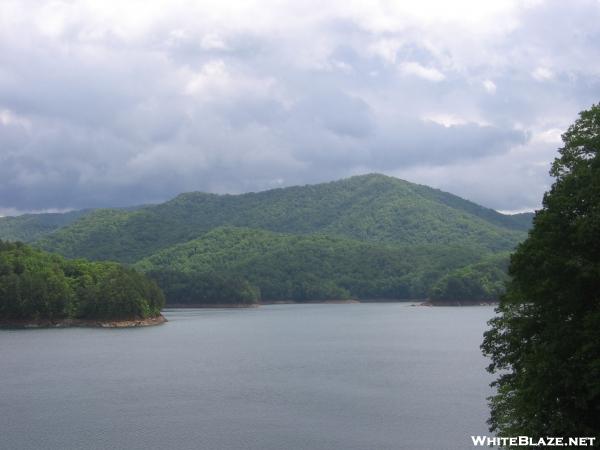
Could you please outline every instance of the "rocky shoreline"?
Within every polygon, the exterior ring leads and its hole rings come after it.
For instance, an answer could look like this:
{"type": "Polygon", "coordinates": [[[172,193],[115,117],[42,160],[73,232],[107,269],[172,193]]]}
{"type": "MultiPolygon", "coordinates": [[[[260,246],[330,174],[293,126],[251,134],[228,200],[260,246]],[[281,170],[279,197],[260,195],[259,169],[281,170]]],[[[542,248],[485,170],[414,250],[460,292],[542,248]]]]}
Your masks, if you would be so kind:
{"type": "Polygon", "coordinates": [[[78,319],[49,320],[21,321],[6,321],[0,322],[0,328],[17,329],[63,328],[77,327],[94,328],[130,328],[160,325],[168,321],[164,316],[160,315],[159,316],[145,319],[119,320],[112,320],[104,321],[100,320],[78,319]]]}

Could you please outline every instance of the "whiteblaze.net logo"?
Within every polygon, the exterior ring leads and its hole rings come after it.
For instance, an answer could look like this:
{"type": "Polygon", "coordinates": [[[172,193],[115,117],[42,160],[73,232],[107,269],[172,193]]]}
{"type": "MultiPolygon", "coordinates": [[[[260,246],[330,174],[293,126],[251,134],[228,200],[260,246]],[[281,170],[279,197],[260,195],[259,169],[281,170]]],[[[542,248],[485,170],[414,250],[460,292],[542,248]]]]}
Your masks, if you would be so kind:
{"type": "Polygon", "coordinates": [[[561,437],[546,437],[534,438],[527,436],[505,437],[475,436],[471,436],[474,446],[503,447],[525,446],[536,447],[593,447],[596,437],[571,437],[567,438],[561,437]]]}

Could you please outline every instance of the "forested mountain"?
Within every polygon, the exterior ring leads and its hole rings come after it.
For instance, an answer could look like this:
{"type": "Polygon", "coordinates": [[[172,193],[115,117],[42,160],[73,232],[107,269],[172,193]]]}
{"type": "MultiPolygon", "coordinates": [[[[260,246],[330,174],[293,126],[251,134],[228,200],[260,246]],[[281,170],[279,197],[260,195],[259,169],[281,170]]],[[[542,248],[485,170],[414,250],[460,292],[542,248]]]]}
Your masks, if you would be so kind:
{"type": "MultiPolygon", "coordinates": [[[[7,241],[17,241],[29,243],[40,239],[54,231],[69,225],[78,219],[88,214],[92,213],[95,209],[84,209],[58,213],[50,213],[26,214],[15,216],[0,217],[0,239],[7,241]]],[[[145,205],[134,205],[136,206],[123,207],[103,210],[117,213],[121,212],[134,211],[145,207],[145,205]]]]}
{"type": "Polygon", "coordinates": [[[169,303],[254,303],[263,300],[307,300],[353,298],[422,298],[430,296],[437,300],[458,300],[455,296],[467,296],[469,301],[495,299],[505,278],[507,253],[525,238],[532,214],[504,215],[448,193],[383,175],[371,174],[323,184],[292,187],[238,195],[187,193],[161,204],[124,209],[102,209],[54,215],[33,215],[0,219],[0,238],[34,240],[35,246],[73,258],[112,260],[134,265],[154,278],[165,292],[169,303]]]}
{"type": "Polygon", "coordinates": [[[0,217],[0,239],[11,241],[15,241],[30,242],[38,239],[54,231],[71,223],[92,210],[78,210],[64,213],[56,213],[26,214],[18,216],[0,217]]]}
{"type": "MultiPolygon", "coordinates": [[[[222,227],[213,230],[197,239],[168,248],[138,262],[135,267],[146,272],[158,281],[170,301],[176,296],[178,303],[195,303],[205,291],[215,292],[210,283],[215,278],[212,274],[232,280],[242,289],[243,295],[229,294],[242,303],[253,301],[247,286],[239,283],[243,280],[258,289],[261,300],[278,300],[287,299],[301,301],[327,299],[366,298],[423,298],[427,296],[430,286],[449,271],[479,261],[482,250],[469,246],[433,245],[429,244],[393,246],[324,235],[293,235],[246,228],[222,227]],[[204,286],[199,284],[198,277],[203,280],[204,286]]],[[[213,302],[225,300],[220,298],[205,298],[213,302]]]]}
{"type": "Polygon", "coordinates": [[[36,243],[43,248],[71,257],[86,257],[92,259],[110,259],[131,263],[172,245],[189,241],[219,226],[235,226],[295,234],[311,234],[318,233],[383,244],[406,245],[420,245],[425,244],[467,246],[489,251],[510,250],[525,237],[526,224],[518,217],[504,215],[444,192],[383,175],[365,175],[328,183],[236,195],[220,195],[200,193],[186,193],[160,205],[144,207],[134,211],[112,210],[97,210],[50,234],[36,243]]]}
{"type": "Polygon", "coordinates": [[[164,304],[164,297],[156,283],[132,269],[124,267],[120,264],[108,262],[91,262],[83,260],[68,260],[60,256],[37,250],[19,242],[11,243],[0,241],[0,323],[16,321],[38,321],[42,320],[57,321],[67,319],[110,320],[141,319],[158,316],[164,304]]]}

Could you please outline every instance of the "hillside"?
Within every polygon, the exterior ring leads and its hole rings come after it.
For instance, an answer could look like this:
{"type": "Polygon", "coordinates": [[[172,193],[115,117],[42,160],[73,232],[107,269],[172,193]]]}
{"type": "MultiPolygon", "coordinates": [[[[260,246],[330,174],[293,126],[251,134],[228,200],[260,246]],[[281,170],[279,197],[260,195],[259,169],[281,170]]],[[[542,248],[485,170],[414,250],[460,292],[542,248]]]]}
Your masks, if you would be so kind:
{"type": "Polygon", "coordinates": [[[460,302],[465,300],[483,302],[498,301],[505,290],[505,284],[509,281],[508,268],[510,256],[508,251],[487,256],[480,261],[451,271],[434,283],[429,292],[429,296],[433,301],[442,303],[455,302],[460,302]]]}
{"type": "Polygon", "coordinates": [[[168,202],[131,211],[117,210],[97,210],[37,241],[38,246],[71,257],[86,257],[92,259],[110,259],[131,263],[176,244],[190,241],[215,228],[222,226],[245,227],[292,234],[322,234],[388,245],[448,245],[478,249],[484,252],[508,251],[526,236],[526,221],[485,208],[445,192],[386,176],[373,174],[353,177],[335,182],[270,190],[262,192],[237,195],[222,195],[199,193],[183,194],[168,202]]]}
{"type": "Polygon", "coordinates": [[[168,248],[138,262],[135,267],[155,278],[165,293],[169,302],[182,303],[197,303],[201,300],[222,302],[222,298],[207,298],[205,291],[216,292],[212,285],[216,276],[235,281],[246,292],[249,285],[239,284],[245,282],[259,290],[261,300],[294,300],[299,301],[325,299],[360,298],[423,298],[427,296],[431,284],[450,271],[480,260],[481,252],[474,248],[442,245],[418,245],[398,247],[323,235],[293,235],[246,228],[223,227],[214,229],[197,239],[168,248]]]}
{"type": "Polygon", "coordinates": [[[0,217],[0,239],[8,241],[16,241],[29,242],[34,241],[58,229],[68,225],[84,215],[92,211],[90,210],[79,210],[63,213],[26,214],[18,216],[0,217]]]}
{"type": "Polygon", "coordinates": [[[164,295],[154,282],[134,270],[113,262],[91,262],[83,260],[67,260],[63,257],[38,250],[21,243],[8,243],[0,240],[0,325],[32,324],[36,325],[45,324],[52,325],[69,323],[74,320],[85,321],[141,320],[160,317],[160,311],[164,304],[164,295]]]}

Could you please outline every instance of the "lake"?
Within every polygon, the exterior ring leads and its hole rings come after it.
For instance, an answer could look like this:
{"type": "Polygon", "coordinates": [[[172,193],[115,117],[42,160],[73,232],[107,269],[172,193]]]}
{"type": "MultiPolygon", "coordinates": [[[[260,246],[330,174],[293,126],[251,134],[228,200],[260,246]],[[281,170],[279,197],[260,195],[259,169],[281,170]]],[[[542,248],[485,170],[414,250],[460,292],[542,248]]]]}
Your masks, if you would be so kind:
{"type": "Polygon", "coordinates": [[[164,311],[169,322],[163,326],[133,329],[56,329],[0,331],[0,449],[212,449],[227,450],[374,449],[447,450],[473,448],[470,435],[488,434],[486,424],[490,377],[485,371],[486,361],[478,350],[487,321],[493,316],[493,307],[414,307],[407,303],[339,304],[276,305],[247,309],[196,309],[164,311]]]}

